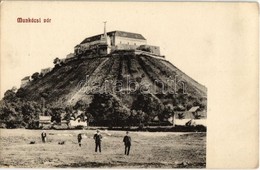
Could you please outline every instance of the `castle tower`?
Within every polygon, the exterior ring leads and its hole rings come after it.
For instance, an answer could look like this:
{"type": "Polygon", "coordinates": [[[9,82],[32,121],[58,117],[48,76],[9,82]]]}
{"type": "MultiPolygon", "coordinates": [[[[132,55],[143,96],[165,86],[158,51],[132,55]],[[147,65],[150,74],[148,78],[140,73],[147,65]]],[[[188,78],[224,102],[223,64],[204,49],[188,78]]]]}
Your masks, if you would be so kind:
{"type": "Polygon", "coordinates": [[[104,40],[109,47],[111,47],[111,40],[109,36],[107,36],[106,27],[106,25],[107,21],[104,21],[104,36],[103,34],[104,40]]]}
{"type": "Polygon", "coordinates": [[[104,37],[107,43],[107,37],[106,26],[106,22],[108,21],[104,21],[104,37]]]}
{"type": "Polygon", "coordinates": [[[106,55],[110,53],[111,49],[111,41],[109,36],[107,36],[106,27],[106,21],[104,21],[104,32],[102,36],[101,34],[101,40],[102,44],[99,45],[99,54],[101,54],[106,55]]]}

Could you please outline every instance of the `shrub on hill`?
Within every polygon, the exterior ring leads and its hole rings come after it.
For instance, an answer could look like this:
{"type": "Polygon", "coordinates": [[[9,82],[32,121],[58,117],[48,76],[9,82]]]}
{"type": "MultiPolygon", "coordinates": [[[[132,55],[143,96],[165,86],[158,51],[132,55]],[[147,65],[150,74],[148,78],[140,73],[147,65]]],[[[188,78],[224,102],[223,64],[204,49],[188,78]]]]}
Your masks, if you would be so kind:
{"type": "Polygon", "coordinates": [[[154,117],[162,112],[164,108],[164,106],[159,99],[155,97],[151,94],[137,94],[136,100],[133,102],[131,110],[140,110],[148,115],[146,116],[144,122],[150,122],[154,117]]]}
{"type": "Polygon", "coordinates": [[[92,115],[94,120],[93,124],[100,126],[124,126],[127,124],[127,120],[130,115],[130,113],[129,109],[125,108],[121,102],[116,98],[110,94],[95,94],[92,101],[89,105],[87,112],[88,112],[92,115]]]}

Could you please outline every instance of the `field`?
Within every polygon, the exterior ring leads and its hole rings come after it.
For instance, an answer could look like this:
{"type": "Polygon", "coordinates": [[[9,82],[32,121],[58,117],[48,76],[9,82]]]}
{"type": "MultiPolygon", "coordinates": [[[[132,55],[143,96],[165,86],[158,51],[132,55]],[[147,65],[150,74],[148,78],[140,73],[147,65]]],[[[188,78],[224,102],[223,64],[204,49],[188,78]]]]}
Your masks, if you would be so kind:
{"type": "Polygon", "coordinates": [[[66,131],[50,130],[46,131],[47,135],[47,143],[42,143],[40,138],[41,130],[11,129],[0,129],[0,167],[10,168],[14,167],[33,168],[31,167],[39,168],[70,167],[75,168],[79,167],[88,168],[158,168],[206,168],[206,133],[184,133],[162,132],[130,132],[130,136],[132,137],[132,145],[129,157],[124,154],[124,146],[122,141],[125,132],[121,131],[100,131],[103,136],[102,145],[102,153],[95,153],[93,136],[95,132],[94,130],[74,130],[66,131]],[[79,147],[77,143],[77,133],[83,133],[82,147],[79,147]],[[65,141],[65,145],[58,145],[59,141],[65,141]],[[35,141],[35,144],[28,144],[32,141],[35,141]]]}

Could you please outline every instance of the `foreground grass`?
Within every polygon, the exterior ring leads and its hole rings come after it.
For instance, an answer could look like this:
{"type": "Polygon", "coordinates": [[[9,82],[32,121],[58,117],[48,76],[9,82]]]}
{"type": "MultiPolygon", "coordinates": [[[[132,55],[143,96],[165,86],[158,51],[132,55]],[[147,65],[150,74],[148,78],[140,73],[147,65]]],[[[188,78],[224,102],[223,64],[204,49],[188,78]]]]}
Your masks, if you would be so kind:
{"type": "Polygon", "coordinates": [[[37,130],[13,129],[14,130],[2,129],[0,131],[0,161],[0,167],[33,167],[37,168],[66,167],[80,167],[93,168],[97,167],[138,168],[180,168],[184,167],[197,168],[205,168],[206,164],[206,133],[184,133],[162,132],[131,132],[130,135],[132,138],[132,147],[129,156],[124,155],[123,137],[126,132],[118,131],[101,131],[103,136],[102,147],[102,153],[95,153],[94,150],[95,145],[93,138],[95,131],[91,130],[60,131],[52,130],[47,131],[47,143],[43,144],[40,138],[41,131],[37,130]],[[84,133],[82,143],[82,147],[79,147],[77,143],[77,133],[84,133]],[[61,141],[65,141],[65,145],[57,145],[61,141]],[[35,141],[35,144],[29,144],[31,141],[35,141]]]}

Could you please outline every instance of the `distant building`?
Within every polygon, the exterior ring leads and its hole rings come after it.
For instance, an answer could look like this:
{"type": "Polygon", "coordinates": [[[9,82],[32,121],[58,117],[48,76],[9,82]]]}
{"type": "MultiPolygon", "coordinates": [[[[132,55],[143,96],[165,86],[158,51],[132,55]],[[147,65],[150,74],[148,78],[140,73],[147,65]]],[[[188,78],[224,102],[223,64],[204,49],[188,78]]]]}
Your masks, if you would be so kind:
{"type": "Polygon", "coordinates": [[[75,57],[74,53],[71,53],[67,55],[66,58],[67,59],[75,57]]]}
{"type": "Polygon", "coordinates": [[[51,120],[51,116],[39,116],[39,126],[41,127],[45,125],[51,125],[52,124],[51,120]]]}
{"type": "Polygon", "coordinates": [[[175,115],[174,114],[176,120],[177,119],[188,119],[186,120],[194,119],[194,114],[193,116],[192,112],[184,111],[174,111],[175,115]]]}
{"type": "Polygon", "coordinates": [[[194,113],[198,111],[200,107],[199,106],[195,106],[191,108],[190,108],[188,112],[190,112],[194,113]]]}
{"type": "Polygon", "coordinates": [[[201,110],[199,106],[195,106],[186,111],[174,111],[174,121],[176,125],[186,125],[186,123],[192,120],[198,124],[202,124],[206,126],[206,110],[201,110]]]}
{"type": "Polygon", "coordinates": [[[206,118],[206,112],[204,109],[202,112],[199,106],[195,106],[193,107],[188,111],[190,114],[191,112],[194,117],[194,119],[202,119],[206,118]]]}
{"type": "MultiPolygon", "coordinates": [[[[167,122],[172,123],[173,120],[172,117],[168,117],[170,118],[165,118],[162,120],[161,121],[163,122],[167,122]]],[[[152,121],[157,122],[159,122],[160,120],[158,116],[155,116],[152,121]]]]}
{"type": "Polygon", "coordinates": [[[43,76],[50,72],[52,69],[50,66],[49,68],[41,69],[41,72],[42,76],[43,76]]]}
{"type": "Polygon", "coordinates": [[[25,87],[31,80],[30,76],[27,76],[22,79],[21,80],[21,87],[25,87]]]}
{"type": "Polygon", "coordinates": [[[173,112],[175,113],[175,119],[188,119],[186,120],[190,119],[188,120],[193,119],[202,119],[206,118],[206,111],[201,111],[199,106],[195,106],[191,107],[188,111],[177,111],[173,112]]]}
{"type": "Polygon", "coordinates": [[[82,118],[79,118],[78,116],[78,118],[70,120],[69,122],[69,126],[72,127],[82,126],[85,127],[87,126],[87,121],[82,118]]]}
{"type": "Polygon", "coordinates": [[[62,58],[60,59],[58,64],[61,64],[66,63],[66,58],[62,58]]]}
{"type": "Polygon", "coordinates": [[[77,56],[73,53],[71,53],[67,55],[65,59],[65,63],[66,63],[73,60],[77,59],[77,56]]]}
{"type": "Polygon", "coordinates": [[[84,111],[78,110],[77,111],[73,116],[72,115],[69,121],[69,126],[72,127],[82,126],[85,127],[88,125],[87,122],[87,118],[88,117],[84,116],[84,111]]]}

